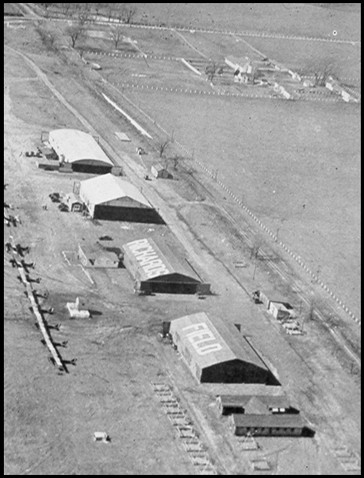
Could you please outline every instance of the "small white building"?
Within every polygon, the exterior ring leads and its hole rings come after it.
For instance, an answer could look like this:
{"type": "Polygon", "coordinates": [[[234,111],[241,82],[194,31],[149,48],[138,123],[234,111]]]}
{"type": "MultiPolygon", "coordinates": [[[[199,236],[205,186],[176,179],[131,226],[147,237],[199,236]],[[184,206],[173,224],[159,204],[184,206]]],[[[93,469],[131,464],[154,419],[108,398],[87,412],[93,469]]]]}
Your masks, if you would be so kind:
{"type": "Polygon", "coordinates": [[[256,69],[248,57],[238,58],[233,56],[229,56],[225,58],[225,63],[233,69],[234,69],[234,82],[243,83],[254,83],[254,76],[256,69]]]}
{"type": "Polygon", "coordinates": [[[280,302],[271,301],[269,305],[269,309],[268,310],[273,316],[275,318],[278,320],[282,320],[286,318],[290,318],[292,315],[292,309],[289,309],[284,303],[280,302]]]}

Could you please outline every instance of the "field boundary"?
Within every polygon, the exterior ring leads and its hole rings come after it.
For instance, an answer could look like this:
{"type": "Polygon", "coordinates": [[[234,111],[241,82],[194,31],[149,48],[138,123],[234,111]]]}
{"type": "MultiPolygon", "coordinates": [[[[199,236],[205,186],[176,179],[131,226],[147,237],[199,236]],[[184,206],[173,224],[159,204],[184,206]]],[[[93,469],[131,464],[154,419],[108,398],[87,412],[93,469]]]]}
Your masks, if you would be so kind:
{"type": "MultiPolygon", "coordinates": [[[[281,95],[271,95],[251,94],[228,92],[201,90],[177,87],[165,87],[149,85],[143,85],[135,83],[126,83],[120,82],[118,83],[111,83],[115,86],[123,88],[127,88],[142,89],[173,93],[178,93],[194,95],[216,96],[223,97],[246,98],[266,100],[299,101],[325,102],[330,103],[335,103],[343,101],[341,97],[326,98],[314,97],[301,97],[294,99],[288,99],[281,95]]],[[[353,101],[349,104],[355,104],[353,101]]]]}

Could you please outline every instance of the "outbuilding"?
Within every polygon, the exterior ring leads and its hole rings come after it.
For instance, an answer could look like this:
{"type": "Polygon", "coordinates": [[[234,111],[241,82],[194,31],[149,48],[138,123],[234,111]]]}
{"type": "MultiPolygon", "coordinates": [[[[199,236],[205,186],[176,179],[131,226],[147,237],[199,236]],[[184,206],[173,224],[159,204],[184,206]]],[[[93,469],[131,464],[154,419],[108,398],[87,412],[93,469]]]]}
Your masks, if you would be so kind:
{"type": "Polygon", "coordinates": [[[206,313],[201,312],[185,316],[171,321],[169,333],[174,344],[195,377],[199,382],[220,383],[269,383],[270,371],[252,346],[243,336],[239,334],[239,340],[219,321],[219,332],[206,313]]]}
{"type": "Polygon", "coordinates": [[[163,223],[163,221],[157,212],[139,190],[134,185],[129,182],[111,174],[106,174],[86,180],[80,182],[80,186],[79,195],[93,219],[113,220],[134,222],[157,223],[163,223]]]}
{"type": "Polygon", "coordinates": [[[236,436],[244,436],[251,435],[255,437],[258,436],[286,436],[297,437],[305,435],[305,429],[307,428],[304,421],[300,415],[296,414],[232,414],[230,418],[230,422],[236,436]]]}
{"type": "Polygon", "coordinates": [[[50,145],[56,153],[61,164],[70,165],[73,171],[97,174],[105,174],[110,172],[114,164],[108,157],[93,136],[85,132],[73,129],[58,129],[50,132],[48,140],[50,145]]]}
{"type": "Polygon", "coordinates": [[[275,301],[270,301],[268,310],[273,316],[275,318],[278,320],[282,320],[290,318],[292,315],[293,310],[291,306],[289,304],[281,302],[275,301]]]}
{"type": "Polygon", "coordinates": [[[151,174],[156,178],[162,178],[167,179],[171,176],[167,169],[160,163],[158,163],[156,164],[151,166],[151,174]]]}
{"type": "Polygon", "coordinates": [[[286,397],[285,396],[265,395],[219,395],[217,398],[218,409],[222,415],[227,415],[243,413],[248,414],[259,414],[257,413],[266,414],[282,414],[289,413],[293,414],[299,412],[295,408],[291,407],[286,397]]]}
{"type": "Polygon", "coordinates": [[[135,292],[140,293],[183,293],[181,294],[209,293],[209,284],[203,284],[200,278],[192,268],[187,264],[183,264],[176,256],[176,254],[164,241],[150,238],[143,238],[124,244],[122,248],[124,256],[123,261],[125,266],[131,274],[135,281],[135,292]]]}
{"type": "Polygon", "coordinates": [[[74,212],[81,212],[83,208],[83,203],[79,196],[73,193],[69,193],[66,197],[66,201],[65,201],[69,209],[69,211],[74,212]]]}

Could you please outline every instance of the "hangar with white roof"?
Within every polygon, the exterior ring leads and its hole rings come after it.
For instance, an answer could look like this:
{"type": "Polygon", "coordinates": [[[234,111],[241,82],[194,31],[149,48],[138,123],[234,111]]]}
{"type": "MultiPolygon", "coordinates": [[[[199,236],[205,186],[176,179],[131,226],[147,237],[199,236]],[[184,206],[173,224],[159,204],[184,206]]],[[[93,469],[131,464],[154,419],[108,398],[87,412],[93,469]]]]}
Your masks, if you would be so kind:
{"type": "Polygon", "coordinates": [[[251,344],[239,333],[239,339],[220,321],[214,320],[214,324],[204,311],[172,320],[169,325],[169,333],[174,344],[195,377],[199,382],[216,383],[248,383],[277,384],[276,380],[251,344]]]}
{"type": "Polygon", "coordinates": [[[128,269],[135,281],[134,286],[136,292],[145,293],[172,293],[193,294],[197,293],[206,294],[210,293],[210,285],[203,283],[201,279],[188,263],[187,261],[182,262],[177,257],[175,252],[161,239],[143,238],[122,245],[124,266],[128,269]]]}
{"type": "Polygon", "coordinates": [[[55,152],[62,163],[70,165],[73,171],[83,172],[97,174],[103,174],[110,173],[114,165],[93,136],[80,130],[72,129],[58,129],[49,132],[48,141],[50,145],[55,152]]]}
{"type": "Polygon", "coordinates": [[[104,175],[97,176],[80,182],[79,195],[86,207],[92,219],[110,220],[151,223],[164,223],[158,213],[140,191],[131,183],[109,173],[104,175]]]}

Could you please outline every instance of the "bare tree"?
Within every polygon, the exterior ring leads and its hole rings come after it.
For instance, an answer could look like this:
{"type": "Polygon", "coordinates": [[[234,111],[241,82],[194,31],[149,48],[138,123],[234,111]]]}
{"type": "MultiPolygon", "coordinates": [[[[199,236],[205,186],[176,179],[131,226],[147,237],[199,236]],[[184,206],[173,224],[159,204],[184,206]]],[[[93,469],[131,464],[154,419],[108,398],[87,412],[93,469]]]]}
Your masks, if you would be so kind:
{"type": "Polygon", "coordinates": [[[110,21],[113,16],[114,9],[112,5],[112,3],[109,7],[108,12],[108,20],[110,21]]]}
{"type": "Polygon", "coordinates": [[[72,7],[72,4],[70,3],[60,3],[62,4],[58,4],[61,6],[62,12],[65,16],[67,16],[69,12],[71,7],[72,7]]]}
{"type": "Polygon", "coordinates": [[[315,316],[315,312],[317,304],[316,298],[315,297],[311,297],[308,304],[308,308],[306,313],[304,316],[304,320],[306,321],[310,321],[314,320],[315,316]]]}
{"type": "Polygon", "coordinates": [[[89,4],[82,4],[82,6],[79,11],[78,16],[78,20],[80,25],[84,25],[85,24],[91,20],[91,14],[89,6],[89,4]]]}
{"type": "Polygon", "coordinates": [[[328,60],[326,62],[321,64],[317,63],[313,64],[309,69],[309,70],[314,77],[314,85],[317,86],[325,86],[326,82],[330,76],[335,76],[335,67],[332,61],[328,60]]]}
{"type": "Polygon", "coordinates": [[[114,43],[115,49],[117,49],[119,44],[123,37],[123,30],[120,26],[116,26],[112,28],[110,32],[111,37],[114,43]]]}
{"type": "Polygon", "coordinates": [[[122,10],[122,15],[124,22],[128,24],[132,22],[132,20],[135,15],[137,11],[137,8],[134,6],[124,6],[122,10]]]}
{"type": "Polygon", "coordinates": [[[253,257],[256,259],[258,258],[259,252],[260,249],[263,243],[263,240],[260,234],[255,234],[252,241],[251,252],[250,258],[252,259],[253,257]]]}
{"type": "Polygon", "coordinates": [[[51,31],[44,27],[40,25],[38,25],[35,29],[38,34],[39,34],[42,41],[47,48],[52,49],[54,48],[55,38],[55,33],[51,31]]]}
{"type": "Polygon", "coordinates": [[[75,48],[76,42],[84,35],[84,31],[83,26],[78,24],[79,25],[71,25],[66,27],[65,31],[66,35],[70,37],[71,41],[72,48],[75,48]]]}
{"type": "Polygon", "coordinates": [[[166,150],[166,149],[170,143],[171,142],[170,139],[165,139],[167,140],[162,140],[158,145],[159,156],[162,158],[166,150]]]}
{"type": "Polygon", "coordinates": [[[215,76],[218,69],[217,63],[213,61],[208,65],[206,66],[205,70],[205,74],[206,74],[209,81],[212,82],[215,76]]]}

